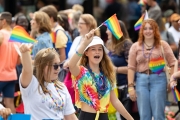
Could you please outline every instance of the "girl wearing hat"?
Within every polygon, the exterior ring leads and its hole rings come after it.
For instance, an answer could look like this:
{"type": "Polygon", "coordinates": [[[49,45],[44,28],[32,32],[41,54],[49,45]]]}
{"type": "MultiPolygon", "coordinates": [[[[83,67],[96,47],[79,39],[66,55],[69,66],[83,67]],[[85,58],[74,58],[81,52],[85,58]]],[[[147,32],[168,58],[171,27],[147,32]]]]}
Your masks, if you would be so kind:
{"type": "Polygon", "coordinates": [[[128,120],[133,120],[133,119],[123,106],[122,104],[115,95],[114,91],[113,90],[116,85],[115,68],[114,70],[113,65],[107,54],[106,54],[108,51],[105,47],[103,42],[100,37],[94,36],[94,30],[93,30],[86,34],[84,39],[76,51],[76,52],[69,61],[69,65],[68,65],[71,73],[75,78],[74,84],[75,88],[75,94],[76,106],[82,109],[79,118],[79,120],[108,120],[107,110],[110,102],[112,103],[112,104],[117,110],[119,112],[128,120]],[[79,60],[79,65],[78,63],[79,60]]]}

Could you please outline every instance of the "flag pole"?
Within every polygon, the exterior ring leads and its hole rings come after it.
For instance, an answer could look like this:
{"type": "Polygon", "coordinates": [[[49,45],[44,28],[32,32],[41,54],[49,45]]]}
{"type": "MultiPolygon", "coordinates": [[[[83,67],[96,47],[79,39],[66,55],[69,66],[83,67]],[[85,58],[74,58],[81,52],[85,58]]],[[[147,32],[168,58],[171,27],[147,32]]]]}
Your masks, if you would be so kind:
{"type": "Polygon", "coordinates": [[[98,26],[95,30],[95,31],[100,28],[103,24],[102,22],[101,25],[98,26]]]}

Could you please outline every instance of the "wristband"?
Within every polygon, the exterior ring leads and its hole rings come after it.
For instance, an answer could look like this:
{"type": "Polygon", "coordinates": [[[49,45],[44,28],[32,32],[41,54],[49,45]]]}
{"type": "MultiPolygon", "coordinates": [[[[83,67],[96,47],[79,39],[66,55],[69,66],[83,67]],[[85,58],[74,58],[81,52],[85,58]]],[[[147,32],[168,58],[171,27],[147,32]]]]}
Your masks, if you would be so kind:
{"type": "Polygon", "coordinates": [[[135,90],[132,88],[127,90],[129,91],[127,92],[133,91],[131,90],[135,90]]]}
{"type": "Polygon", "coordinates": [[[80,57],[82,57],[83,54],[78,53],[78,51],[76,51],[76,54],[80,57]]]}

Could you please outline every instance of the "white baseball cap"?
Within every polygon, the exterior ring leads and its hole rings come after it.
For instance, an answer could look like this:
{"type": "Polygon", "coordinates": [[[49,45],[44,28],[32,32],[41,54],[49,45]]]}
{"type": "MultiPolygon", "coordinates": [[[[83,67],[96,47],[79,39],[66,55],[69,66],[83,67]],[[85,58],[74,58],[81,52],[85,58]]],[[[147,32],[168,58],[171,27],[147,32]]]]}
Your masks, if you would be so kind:
{"type": "Polygon", "coordinates": [[[86,51],[89,47],[100,44],[102,45],[106,54],[110,53],[109,52],[109,50],[104,46],[104,42],[103,41],[100,37],[96,36],[94,36],[92,42],[88,45],[84,51],[86,51]]]}

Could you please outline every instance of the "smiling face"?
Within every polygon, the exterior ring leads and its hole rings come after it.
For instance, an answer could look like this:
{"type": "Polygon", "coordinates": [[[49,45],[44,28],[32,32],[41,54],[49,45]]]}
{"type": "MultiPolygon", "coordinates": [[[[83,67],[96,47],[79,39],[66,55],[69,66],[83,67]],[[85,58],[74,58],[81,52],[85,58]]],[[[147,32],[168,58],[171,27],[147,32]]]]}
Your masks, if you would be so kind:
{"type": "Polygon", "coordinates": [[[44,78],[49,78],[50,80],[54,80],[58,79],[58,75],[60,71],[60,61],[59,56],[56,55],[54,59],[52,64],[51,65],[47,65],[44,70],[44,78]]]}
{"type": "Polygon", "coordinates": [[[152,26],[148,23],[146,23],[143,30],[143,34],[145,39],[154,39],[154,34],[152,26]]]}
{"type": "Polygon", "coordinates": [[[78,30],[80,33],[80,35],[84,35],[88,33],[89,31],[89,27],[88,27],[86,22],[81,18],[80,17],[78,24],[78,30]]]}
{"type": "Polygon", "coordinates": [[[87,51],[86,50],[85,54],[88,58],[89,60],[89,64],[99,65],[100,61],[101,62],[103,55],[103,46],[101,44],[97,44],[99,45],[96,45],[89,47],[87,51]]]}

